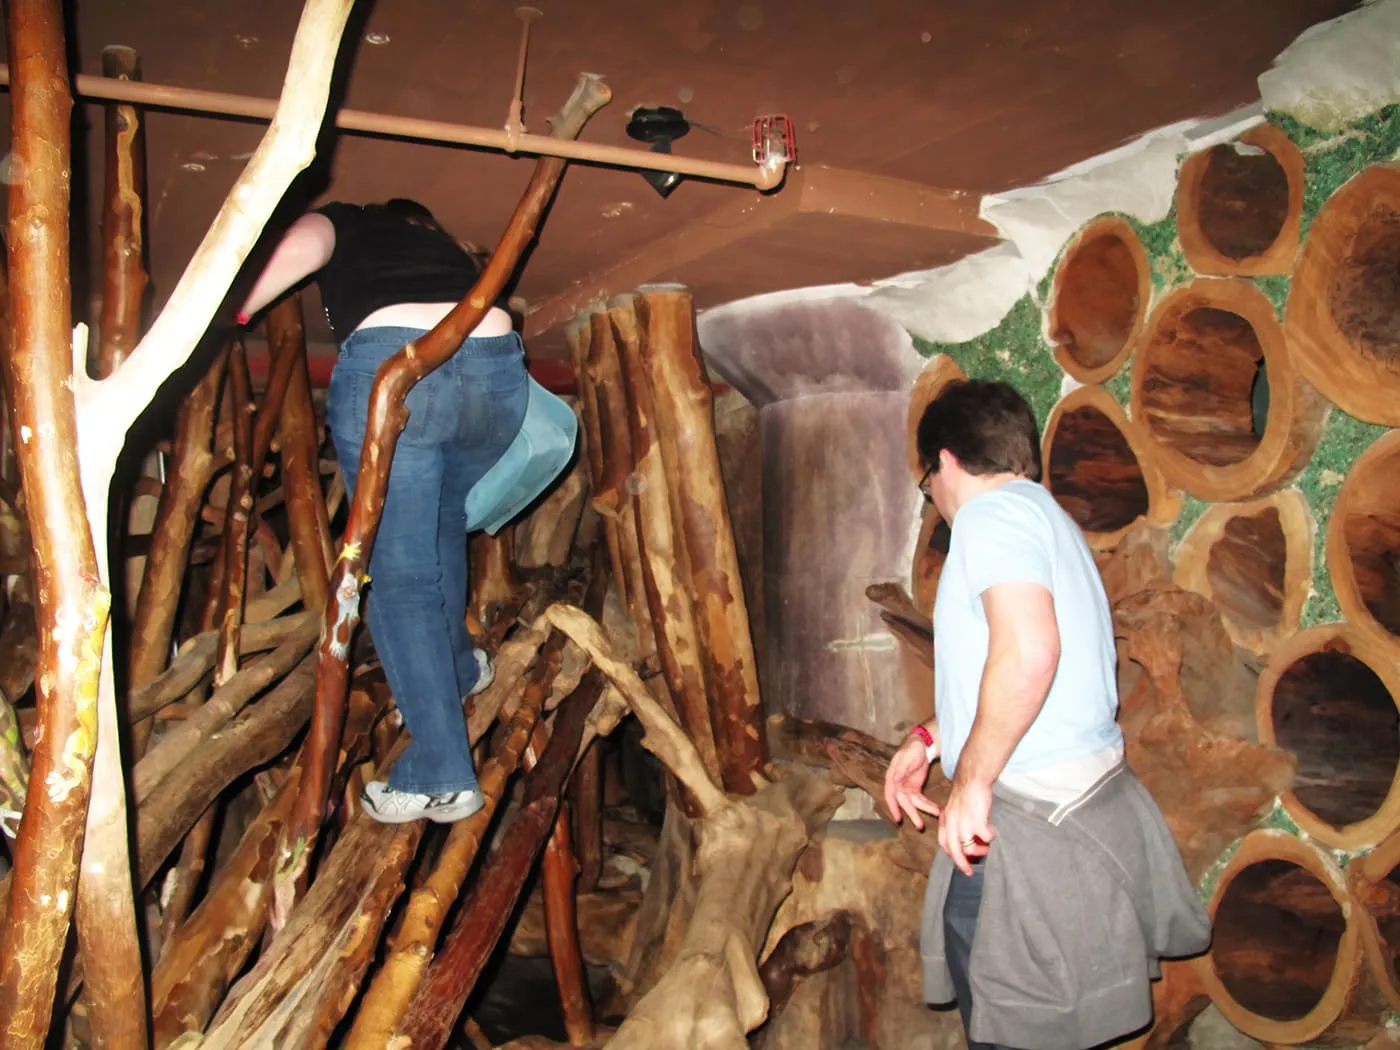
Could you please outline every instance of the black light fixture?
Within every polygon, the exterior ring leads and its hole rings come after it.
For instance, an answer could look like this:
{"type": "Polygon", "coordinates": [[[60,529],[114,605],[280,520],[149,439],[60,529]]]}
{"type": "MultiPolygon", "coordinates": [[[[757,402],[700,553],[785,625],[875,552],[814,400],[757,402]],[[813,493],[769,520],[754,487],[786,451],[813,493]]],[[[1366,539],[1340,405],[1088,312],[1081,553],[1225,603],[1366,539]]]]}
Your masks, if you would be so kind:
{"type": "MultiPolygon", "coordinates": [[[[626,131],[629,136],[635,140],[648,143],[651,152],[671,154],[671,143],[688,133],[690,125],[681,111],[672,107],[658,106],[654,107],[639,107],[632,112],[626,131]]],[[[682,180],[682,174],[655,170],[643,170],[641,174],[663,198],[667,197],[682,180]]]]}

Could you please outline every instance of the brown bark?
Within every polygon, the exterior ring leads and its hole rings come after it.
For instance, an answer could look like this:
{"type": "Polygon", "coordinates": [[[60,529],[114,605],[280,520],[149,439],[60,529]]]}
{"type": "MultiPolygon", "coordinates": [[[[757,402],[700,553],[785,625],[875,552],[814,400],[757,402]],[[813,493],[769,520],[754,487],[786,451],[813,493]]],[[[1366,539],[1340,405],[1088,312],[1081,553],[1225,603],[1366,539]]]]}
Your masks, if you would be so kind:
{"type": "Polygon", "coordinates": [[[470,593],[468,607],[472,616],[485,628],[497,621],[501,607],[519,587],[520,582],[515,571],[513,549],[513,526],[508,525],[494,536],[481,531],[472,536],[470,542],[470,593]]]}
{"type": "Polygon", "coordinates": [[[0,1048],[39,1047],[47,1030],[74,899],[97,739],[99,677],[110,599],[100,574],[79,471],[77,417],[74,393],[68,246],[71,98],[67,85],[62,13],[52,0],[8,0],[6,14],[11,90],[12,162],[25,176],[15,181],[8,193],[9,310],[11,342],[2,364],[33,547],[40,643],[36,704],[40,718],[40,738],[32,756],[32,781],[45,789],[29,792],[13,857],[8,907],[0,942],[0,1048]]]}
{"type": "Polygon", "coordinates": [[[715,435],[713,395],[695,335],[694,306],[689,292],[661,287],[640,289],[635,298],[642,361],[656,416],[656,428],[674,497],[672,501],[686,554],[687,587],[693,594],[708,682],[712,692],[711,721],[726,791],[749,795],[754,789],[752,778],[766,763],[760,696],[750,624],[715,435]]]}
{"type": "Polygon", "coordinates": [[[804,923],[788,930],[759,967],[759,975],[769,1000],[769,1020],[786,1005],[799,979],[826,971],[844,961],[851,947],[854,918],[849,912],[837,911],[823,919],[804,923]]]}
{"type": "MultiPolygon", "coordinates": [[[[429,333],[411,343],[382,366],[372,390],[358,483],[329,590],[323,636],[319,651],[316,697],[308,745],[306,773],[283,854],[285,868],[279,879],[291,885],[301,885],[324,812],[331,773],[329,764],[343,721],[349,644],[360,615],[360,592],[378,524],[378,509],[385,491],[394,449],[406,418],[405,396],[417,381],[448,358],[487,311],[528,244],[563,171],[564,162],[554,157],[539,160],[527,189],[489,263],[463,301],[429,333]]],[[[608,101],[611,94],[597,77],[584,76],[551,124],[555,137],[576,138],[589,116],[608,101]]]]}
{"type": "Polygon", "coordinates": [[[559,666],[563,637],[556,634],[540,653],[519,705],[506,726],[498,750],[484,766],[479,778],[486,806],[476,814],[453,825],[429,877],[410,895],[403,921],[388,945],[386,958],[367,991],[346,1042],[347,1050],[367,1050],[387,1046],[428,970],[443,925],[458,895],[506,791],[508,780],[515,771],[538,722],[559,666]]]}
{"type": "MultiPolygon", "coordinates": [[[[144,264],[145,157],[144,114],[133,105],[113,103],[104,107],[105,170],[102,225],[104,282],[100,319],[100,336],[88,368],[96,378],[105,378],[124,360],[139,341],[147,277],[144,264]]],[[[127,47],[107,46],[102,51],[102,75],[127,80],[141,80],[141,65],[138,53],[127,47]]]]}
{"type": "Polygon", "coordinates": [[[271,449],[273,437],[284,424],[283,414],[298,367],[298,360],[305,358],[305,341],[299,292],[293,293],[278,302],[268,310],[265,322],[270,361],[268,377],[253,429],[252,444],[252,462],[258,475],[271,449]]]}
{"type": "Polygon", "coordinates": [[[602,871],[604,845],[602,811],[602,749],[596,742],[584,752],[571,782],[569,793],[573,818],[573,838],[579,865],[578,894],[584,894],[596,889],[602,871]]]}
{"type": "MultiPolygon", "coordinates": [[[[722,782],[719,758],[710,719],[708,678],[694,605],[685,574],[687,559],[684,537],[680,532],[663,449],[658,435],[655,408],[641,357],[641,335],[633,297],[623,296],[612,301],[605,312],[595,313],[592,340],[595,346],[612,341],[620,358],[630,402],[629,424],[636,479],[635,517],[643,571],[642,578],[663,673],[685,731],[693,741],[711,781],[722,782]]],[[[679,464],[670,464],[671,471],[679,470],[679,464]]]]}
{"type": "Polygon", "coordinates": [[[630,605],[630,595],[626,561],[623,553],[617,493],[604,493],[603,486],[607,473],[599,396],[587,367],[592,325],[585,319],[574,322],[568,329],[570,356],[578,392],[578,412],[580,419],[580,456],[586,460],[593,507],[601,519],[609,566],[618,595],[624,605],[630,605]]]}
{"type": "Polygon", "coordinates": [[[516,565],[523,569],[550,567],[563,568],[568,562],[590,494],[589,476],[585,453],[577,454],[573,465],[531,514],[514,528],[514,552],[516,565]]]}
{"type": "MultiPolygon", "coordinates": [[[[166,665],[188,553],[203,496],[216,462],[211,443],[218,396],[227,362],[227,352],[221,353],[177,411],[174,443],[166,483],[161,495],[146,568],[131,627],[129,678],[133,691],[156,678],[166,665]]],[[[138,756],[144,749],[152,727],[129,708],[128,715],[132,722],[133,750],[138,756]]]]}
{"type": "Polygon", "coordinates": [[[455,1026],[462,1006],[490,957],[514,909],[525,880],[555,824],[568,775],[577,757],[584,727],[602,688],[601,674],[594,672],[555,713],[549,743],[527,782],[519,811],[472,889],[403,1018],[397,1035],[417,1050],[441,1050],[455,1026]]]}
{"type": "MultiPolygon", "coordinates": [[[[301,586],[303,604],[307,609],[324,610],[328,594],[328,572],[333,553],[326,503],[317,468],[319,447],[298,300],[292,299],[298,311],[294,326],[288,321],[285,338],[296,338],[293,366],[284,406],[280,416],[280,434],[283,484],[285,489],[290,542],[301,586]]],[[[280,303],[268,314],[269,337],[276,329],[281,334],[285,305],[280,303]]]]}

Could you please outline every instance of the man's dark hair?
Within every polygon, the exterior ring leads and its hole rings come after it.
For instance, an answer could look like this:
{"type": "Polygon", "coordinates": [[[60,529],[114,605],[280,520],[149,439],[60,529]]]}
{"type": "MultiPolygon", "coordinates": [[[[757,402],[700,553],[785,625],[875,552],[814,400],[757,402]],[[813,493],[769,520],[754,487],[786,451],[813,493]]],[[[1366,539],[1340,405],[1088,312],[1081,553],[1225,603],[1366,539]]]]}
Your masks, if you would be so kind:
{"type": "Polygon", "coordinates": [[[948,385],[926,408],[918,426],[916,444],[922,465],[937,473],[941,451],[947,449],[970,475],[1013,473],[1035,481],[1041,481],[1042,467],[1037,426],[1031,408],[1022,396],[1008,383],[980,380],[958,380],[948,385]]]}

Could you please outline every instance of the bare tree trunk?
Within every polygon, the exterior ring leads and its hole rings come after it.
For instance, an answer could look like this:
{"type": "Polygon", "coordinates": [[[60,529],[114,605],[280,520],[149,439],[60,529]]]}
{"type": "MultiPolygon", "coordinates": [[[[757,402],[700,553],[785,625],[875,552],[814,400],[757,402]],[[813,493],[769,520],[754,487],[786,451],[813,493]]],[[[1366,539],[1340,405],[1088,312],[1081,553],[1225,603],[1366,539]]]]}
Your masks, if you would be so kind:
{"type": "MultiPolygon", "coordinates": [[[[281,883],[300,887],[320,827],[332,773],[330,765],[343,722],[349,645],[360,616],[361,587],[378,526],[378,518],[396,443],[406,418],[404,399],[416,381],[448,359],[488,309],[527,246],[562,173],[565,162],[558,158],[541,158],[523,197],[491,259],[473,289],[441,323],[381,366],[371,396],[358,483],[331,583],[318,665],[316,697],[308,743],[306,773],[282,855],[281,883]]],[[[573,95],[552,121],[552,135],[575,139],[591,114],[608,101],[611,93],[597,77],[581,76],[573,95]]]]}
{"type": "MultiPolygon", "coordinates": [[[[96,378],[106,378],[130,353],[139,341],[143,310],[143,299],[148,281],[144,261],[144,231],[143,226],[145,167],[144,118],[135,105],[112,103],[105,108],[105,175],[102,226],[104,279],[98,342],[91,348],[89,369],[96,378]]],[[[125,80],[141,80],[140,56],[130,48],[109,45],[102,52],[102,75],[125,80]]]]}
{"type": "Polygon", "coordinates": [[[633,375],[649,385],[669,487],[675,491],[676,525],[684,540],[686,581],[695,598],[695,612],[713,697],[712,720],[725,789],[732,793],[749,794],[755,789],[751,777],[762,770],[767,760],[755,659],[745,598],[715,437],[713,400],[705,368],[695,341],[693,301],[687,291],[658,287],[639,290],[635,302],[644,375],[633,375]]]}
{"type": "Polygon", "coordinates": [[[580,869],[571,846],[569,805],[565,802],[561,805],[542,860],[543,898],[551,960],[559,990],[566,1031],[571,1045],[582,1046],[594,1039],[595,1029],[579,935],[574,882],[580,869]]]}
{"type": "Polygon", "coordinates": [[[602,748],[595,742],[584,754],[574,774],[570,789],[574,829],[573,840],[577,843],[576,850],[579,866],[578,893],[587,893],[596,889],[603,865],[602,788],[602,748]]]}
{"type": "Polygon", "coordinates": [[[6,13],[11,89],[13,162],[25,175],[10,186],[8,234],[11,344],[2,362],[33,547],[40,641],[37,696],[41,735],[33,754],[32,780],[44,789],[29,792],[14,852],[8,907],[0,942],[0,1048],[39,1048],[49,1025],[58,971],[74,903],[98,728],[97,696],[110,597],[102,583],[78,468],[76,406],[71,383],[74,357],[68,324],[71,313],[68,242],[71,108],[60,5],[52,0],[8,0],[6,13]]]}

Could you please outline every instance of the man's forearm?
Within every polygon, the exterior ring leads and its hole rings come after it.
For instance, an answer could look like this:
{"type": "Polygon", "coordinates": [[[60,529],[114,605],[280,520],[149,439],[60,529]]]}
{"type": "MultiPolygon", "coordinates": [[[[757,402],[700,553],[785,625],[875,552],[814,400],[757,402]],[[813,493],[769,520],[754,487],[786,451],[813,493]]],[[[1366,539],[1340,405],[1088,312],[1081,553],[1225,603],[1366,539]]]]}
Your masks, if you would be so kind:
{"type": "Polygon", "coordinates": [[[971,731],[958,759],[954,781],[989,786],[1000,776],[1015,749],[1041,710],[1054,677],[1053,667],[1047,671],[1028,666],[1013,648],[989,654],[981,681],[977,712],[971,731]]]}

